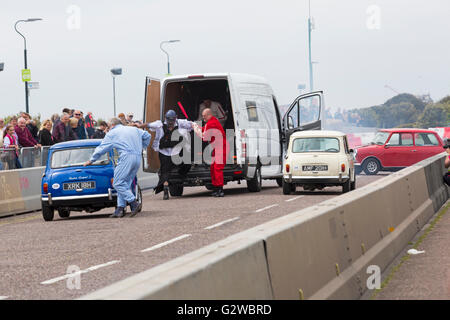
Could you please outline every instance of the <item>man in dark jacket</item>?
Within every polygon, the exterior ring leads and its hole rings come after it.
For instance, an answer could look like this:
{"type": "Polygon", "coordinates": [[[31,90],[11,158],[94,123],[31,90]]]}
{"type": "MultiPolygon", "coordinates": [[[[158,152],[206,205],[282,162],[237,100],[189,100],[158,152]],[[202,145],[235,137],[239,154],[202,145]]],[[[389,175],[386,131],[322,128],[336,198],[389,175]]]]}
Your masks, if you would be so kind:
{"type": "Polygon", "coordinates": [[[73,114],[74,118],[78,119],[78,125],[76,129],[75,130],[78,137],[78,139],[87,139],[86,131],[84,123],[84,120],[82,116],[82,112],[79,110],[75,110],[73,114]]]}
{"type": "Polygon", "coordinates": [[[99,129],[96,130],[92,137],[92,139],[103,139],[105,136],[107,132],[108,126],[106,122],[105,121],[101,121],[99,125],[99,129]]]}
{"type": "Polygon", "coordinates": [[[73,140],[77,140],[77,137],[70,126],[69,121],[70,123],[70,117],[69,115],[65,113],[60,117],[60,121],[53,129],[53,139],[55,143],[56,143],[73,140]]]}

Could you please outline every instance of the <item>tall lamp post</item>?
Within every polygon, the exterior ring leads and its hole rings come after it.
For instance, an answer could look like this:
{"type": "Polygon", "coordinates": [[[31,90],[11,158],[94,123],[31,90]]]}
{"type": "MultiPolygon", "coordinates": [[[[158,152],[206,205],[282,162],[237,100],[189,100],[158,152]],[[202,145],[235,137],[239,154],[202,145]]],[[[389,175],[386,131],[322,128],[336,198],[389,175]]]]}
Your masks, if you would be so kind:
{"type": "MultiPolygon", "coordinates": [[[[26,39],[24,35],[18,31],[17,27],[18,23],[23,22],[31,22],[43,20],[40,18],[30,18],[26,20],[19,20],[15,23],[14,27],[16,32],[23,37],[24,41],[24,69],[27,69],[27,56],[26,39]]],[[[29,107],[28,88],[28,84],[25,80],[25,94],[26,108],[26,112],[29,113],[29,107]]]]}
{"type": "Polygon", "coordinates": [[[311,44],[312,32],[313,28],[314,30],[314,25],[311,16],[311,0],[309,0],[309,11],[308,26],[308,30],[309,50],[309,63],[310,83],[310,90],[311,92],[314,91],[313,80],[313,71],[312,52],[311,44]]]}
{"type": "Polygon", "coordinates": [[[114,109],[114,117],[116,117],[116,97],[115,90],[115,77],[122,74],[122,69],[120,68],[113,68],[115,69],[111,69],[111,72],[113,80],[113,91],[114,109]]]}
{"type": "Polygon", "coordinates": [[[180,40],[169,40],[167,41],[162,41],[160,44],[160,48],[167,56],[167,69],[168,71],[167,75],[170,76],[170,61],[168,52],[166,51],[162,48],[163,44],[170,43],[180,42],[180,40]]]}

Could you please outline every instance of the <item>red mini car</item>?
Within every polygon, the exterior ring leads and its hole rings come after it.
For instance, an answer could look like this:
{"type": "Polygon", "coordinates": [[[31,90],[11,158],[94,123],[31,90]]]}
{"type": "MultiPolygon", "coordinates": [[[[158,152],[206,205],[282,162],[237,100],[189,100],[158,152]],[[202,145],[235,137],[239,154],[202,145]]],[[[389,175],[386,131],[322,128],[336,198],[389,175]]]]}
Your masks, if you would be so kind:
{"type": "Polygon", "coordinates": [[[355,169],[358,174],[363,170],[367,175],[374,175],[381,171],[395,171],[414,164],[435,155],[443,152],[443,142],[439,135],[434,131],[421,129],[383,129],[378,131],[370,145],[360,147],[355,150],[355,169]]]}

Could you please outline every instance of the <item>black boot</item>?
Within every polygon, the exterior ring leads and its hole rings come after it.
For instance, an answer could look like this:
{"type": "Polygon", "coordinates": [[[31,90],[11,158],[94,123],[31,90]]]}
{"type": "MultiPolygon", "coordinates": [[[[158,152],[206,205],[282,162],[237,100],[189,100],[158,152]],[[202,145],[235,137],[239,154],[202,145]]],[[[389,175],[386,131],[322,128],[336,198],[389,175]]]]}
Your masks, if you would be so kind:
{"type": "Polygon", "coordinates": [[[224,197],[224,194],[223,187],[219,187],[217,192],[215,196],[216,197],[224,197]]]}
{"type": "Polygon", "coordinates": [[[164,193],[163,200],[169,200],[169,188],[168,186],[164,186],[164,193]]]}
{"type": "Polygon", "coordinates": [[[213,192],[211,194],[212,197],[216,197],[217,195],[217,193],[219,189],[218,187],[213,186],[213,192]]]}
{"type": "Polygon", "coordinates": [[[115,214],[110,215],[110,218],[120,218],[124,216],[124,209],[126,208],[122,207],[117,207],[114,213],[115,214]]]}
{"type": "Polygon", "coordinates": [[[133,217],[138,213],[139,209],[139,204],[135,199],[134,201],[130,203],[130,207],[131,211],[130,217],[133,217]]]}

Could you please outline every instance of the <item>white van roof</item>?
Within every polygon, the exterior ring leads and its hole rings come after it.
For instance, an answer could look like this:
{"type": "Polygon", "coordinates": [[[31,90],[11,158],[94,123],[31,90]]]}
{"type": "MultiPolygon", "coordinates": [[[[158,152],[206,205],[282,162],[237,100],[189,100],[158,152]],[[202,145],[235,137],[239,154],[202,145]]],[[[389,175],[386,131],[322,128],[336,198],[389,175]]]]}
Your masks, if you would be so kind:
{"type": "Polygon", "coordinates": [[[240,73],[197,73],[193,74],[177,75],[167,77],[162,80],[164,81],[183,80],[191,78],[193,79],[197,77],[212,78],[231,78],[235,81],[240,82],[246,82],[257,83],[268,84],[268,81],[263,77],[255,75],[240,73]]]}

